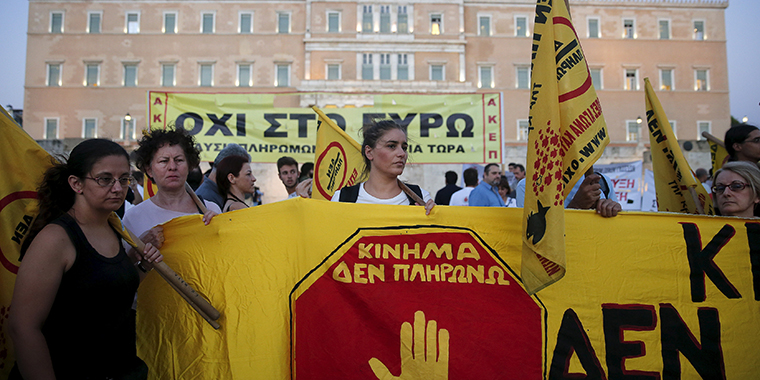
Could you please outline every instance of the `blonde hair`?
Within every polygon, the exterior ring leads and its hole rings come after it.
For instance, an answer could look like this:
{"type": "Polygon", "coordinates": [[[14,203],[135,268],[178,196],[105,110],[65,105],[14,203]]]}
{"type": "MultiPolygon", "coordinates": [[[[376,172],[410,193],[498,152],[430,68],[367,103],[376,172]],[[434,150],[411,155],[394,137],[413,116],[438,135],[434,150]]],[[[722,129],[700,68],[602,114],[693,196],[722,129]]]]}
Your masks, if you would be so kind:
{"type": "Polygon", "coordinates": [[[744,161],[734,161],[725,163],[722,168],[715,172],[713,184],[714,186],[720,173],[724,171],[730,171],[737,174],[746,180],[756,197],[760,199],[760,169],[757,164],[744,161]]]}

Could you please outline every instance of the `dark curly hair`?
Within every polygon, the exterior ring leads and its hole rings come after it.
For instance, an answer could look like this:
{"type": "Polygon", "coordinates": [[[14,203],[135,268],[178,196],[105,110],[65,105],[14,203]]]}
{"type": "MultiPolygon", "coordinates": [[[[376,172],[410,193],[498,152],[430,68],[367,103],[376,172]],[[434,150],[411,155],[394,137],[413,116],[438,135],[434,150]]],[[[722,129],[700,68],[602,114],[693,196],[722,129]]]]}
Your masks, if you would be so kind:
{"type": "Polygon", "coordinates": [[[21,259],[34,238],[45,226],[65,213],[74,205],[76,194],[69,184],[68,179],[71,175],[82,178],[89,174],[93,167],[100,159],[110,156],[124,156],[129,163],[129,156],[123,147],[112,141],[104,139],[89,139],[78,144],[71,152],[67,161],[64,157],[58,157],[56,161],[53,157],[53,166],[46,171],[39,186],[37,191],[39,211],[21,247],[21,259]]]}
{"type": "Polygon", "coordinates": [[[167,145],[171,146],[178,145],[182,148],[185,154],[189,169],[192,170],[200,164],[200,152],[196,146],[196,142],[193,136],[183,129],[170,129],[157,129],[151,130],[149,134],[143,136],[139,142],[139,146],[134,152],[134,158],[136,166],[147,175],[146,167],[148,169],[157,151],[161,148],[167,145]]]}

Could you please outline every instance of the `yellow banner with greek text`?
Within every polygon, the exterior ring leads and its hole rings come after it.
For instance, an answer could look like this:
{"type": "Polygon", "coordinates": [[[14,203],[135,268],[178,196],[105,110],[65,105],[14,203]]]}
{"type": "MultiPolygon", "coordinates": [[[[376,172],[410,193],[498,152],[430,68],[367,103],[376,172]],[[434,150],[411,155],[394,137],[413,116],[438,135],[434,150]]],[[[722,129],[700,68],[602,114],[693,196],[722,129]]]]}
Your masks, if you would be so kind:
{"type": "MultiPolygon", "coordinates": [[[[283,155],[292,156],[301,163],[314,160],[317,124],[317,115],[303,104],[323,103],[322,99],[346,95],[325,93],[192,93],[151,91],[149,95],[148,120],[151,129],[182,127],[196,137],[203,161],[212,161],[227,143],[236,143],[246,148],[251,155],[253,162],[274,162],[283,155]]],[[[358,138],[358,132],[363,124],[374,119],[394,119],[408,130],[410,146],[410,163],[471,163],[502,162],[502,107],[500,93],[438,95],[416,94],[357,94],[351,98],[361,102],[361,107],[345,108],[325,108],[326,114],[352,138],[358,138]]]]}
{"type": "Polygon", "coordinates": [[[659,211],[679,212],[684,213],[714,215],[711,196],[696,178],[683,154],[663,108],[652,87],[649,78],[645,78],[645,97],[647,121],[656,191],[659,211]]]}
{"type": "Polygon", "coordinates": [[[521,209],[436,206],[428,217],[422,207],[351,204],[299,198],[223,214],[205,226],[198,215],[179,218],[164,224],[165,243],[162,249],[166,262],[221,311],[221,330],[214,330],[154,273],[140,287],[138,298],[138,354],[149,364],[152,379],[285,379],[388,378],[439,379],[500,378],[535,379],[580,377],[617,379],[633,372],[651,378],[711,379],[747,379],[760,372],[760,361],[752,348],[760,337],[760,279],[753,265],[760,259],[760,223],[736,218],[630,212],[608,220],[589,210],[566,211],[568,273],[561,281],[530,297],[516,271],[522,263],[521,209]],[[341,216],[328,223],[325,216],[341,216]]]}
{"type": "Polygon", "coordinates": [[[575,184],[602,154],[609,141],[606,125],[600,102],[595,91],[585,56],[565,2],[537,0],[532,53],[532,85],[531,90],[526,183],[523,222],[524,235],[523,262],[521,273],[531,294],[536,292],[561,279],[566,271],[564,240],[565,232],[564,211],[565,199],[575,184]]]}

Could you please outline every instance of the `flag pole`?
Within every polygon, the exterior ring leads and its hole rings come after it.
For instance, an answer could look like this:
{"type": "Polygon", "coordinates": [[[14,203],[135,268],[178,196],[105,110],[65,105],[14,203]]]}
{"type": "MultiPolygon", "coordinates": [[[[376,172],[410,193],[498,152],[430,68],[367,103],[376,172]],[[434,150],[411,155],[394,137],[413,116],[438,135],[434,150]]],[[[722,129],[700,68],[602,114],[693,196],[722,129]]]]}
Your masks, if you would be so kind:
{"type": "Polygon", "coordinates": [[[725,143],[716,137],[705,131],[703,133],[702,131],[702,136],[708,140],[709,140],[715,143],[724,148],[725,148],[725,143]]]}

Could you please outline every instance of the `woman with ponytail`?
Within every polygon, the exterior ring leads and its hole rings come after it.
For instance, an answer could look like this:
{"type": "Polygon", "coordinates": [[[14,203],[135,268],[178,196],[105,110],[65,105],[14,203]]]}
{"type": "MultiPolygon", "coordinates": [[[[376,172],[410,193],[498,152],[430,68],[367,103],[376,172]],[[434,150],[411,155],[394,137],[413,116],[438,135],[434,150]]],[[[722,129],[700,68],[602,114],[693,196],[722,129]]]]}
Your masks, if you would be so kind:
{"type": "Polygon", "coordinates": [[[67,162],[57,163],[46,172],[38,190],[39,212],[22,247],[21,263],[16,280],[9,320],[9,330],[15,346],[17,361],[9,379],[147,379],[147,366],[137,357],[130,309],[136,289],[152,264],[162,260],[160,252],[149,243],[143,252],[129,258],[123,247],[119,234],[108,224],[109,216],[122,205],[131,180],[129,158],[123,147],[109,140],[94,139],[84,141],[73,149],[67,162]],[[137,270],[136,264],[145,269],[145,273],[137,270]]]}

